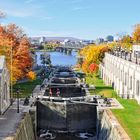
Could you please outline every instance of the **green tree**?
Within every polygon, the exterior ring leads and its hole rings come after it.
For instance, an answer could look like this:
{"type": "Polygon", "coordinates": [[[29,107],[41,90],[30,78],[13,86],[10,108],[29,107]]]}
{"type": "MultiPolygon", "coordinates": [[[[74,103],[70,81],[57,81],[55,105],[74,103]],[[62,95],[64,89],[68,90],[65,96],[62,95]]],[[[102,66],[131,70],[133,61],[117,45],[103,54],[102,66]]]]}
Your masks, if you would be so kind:
{"type": "Polygon", "coordinates": [[[120,42],[121,46],[121,47],[129,49],[132,48],[133,40],[131,36],[129,35],[124,35],[121,40],[120,42]]]}

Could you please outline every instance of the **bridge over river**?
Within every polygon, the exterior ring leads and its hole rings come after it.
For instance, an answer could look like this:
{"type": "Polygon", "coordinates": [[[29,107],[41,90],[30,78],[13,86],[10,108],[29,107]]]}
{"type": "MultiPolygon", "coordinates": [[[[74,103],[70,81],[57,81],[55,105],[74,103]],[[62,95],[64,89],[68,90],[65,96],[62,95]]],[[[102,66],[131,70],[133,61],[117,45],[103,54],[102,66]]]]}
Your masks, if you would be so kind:
{"type": "Polygon", "coordinates": [[[56,48],[56,51],[63,52],[67,54],[71,54],[72,50],[78,51],[84,47],[85,45],[85,44],[78,42],[80,43],[66,43],[61,45],[56,48]]]}

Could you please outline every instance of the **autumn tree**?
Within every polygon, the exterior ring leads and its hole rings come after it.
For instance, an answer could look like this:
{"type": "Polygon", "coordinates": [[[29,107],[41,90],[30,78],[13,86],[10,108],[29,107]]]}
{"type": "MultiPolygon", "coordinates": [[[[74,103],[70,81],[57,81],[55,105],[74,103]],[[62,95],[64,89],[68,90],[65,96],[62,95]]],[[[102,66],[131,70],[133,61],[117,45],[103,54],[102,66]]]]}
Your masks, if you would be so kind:
{"type": "Polygon", "coordinates": [[[91,63],[89,66],[89,70],[90,74],[97,74],[99,66],[95,63],[91,63]]]}
{"type": "Polygon", "coordinates": [[[0,18],[4,18],[6,15],[4,12],[0,11],[0,18]]]}
{"type": "Polygon", "coordinates": [[[84,73],[88,73],[89,71],[89,62],[85,60],[82,65],[82,69],[84,73]]]}
{"type": "Polygon", "coordinates": [[[32,64],[32,58],[29,50],[30,46],[30,43],[27,37],[19,27],[14,24],[9,24],[11,25],[4,26],[0,25],[0,55],[5,55],[6,57],[7,65],[10,72],[11,77],[12,81],[16,82],[18,80],[26,76],[26,72],[27,74],[29,70],[30,71],[32,64]]]}
{"type": "Polygon", "coordinates": [[[36,73],[32,71],[29,71],[27,74],[27,78],[32,81],[36,79],[36,73]]]}
{"type": "Polygon", "coordinates": [[[133,42],[133,40],[131,36],[129,35],[125,35],[121,38],[120,43],[121,47],[123,48],[127,48],[128,49],[132,48],[133,42]]]}
{"type": "Polygon", "coordinates": [[[95,66],[95,64],[98,65],[101,61],[102,63],[102,60],[104,57],[105,52],[107,52],[111,50],[111,47],[110,47],[106,45],[89,45],[85,47],[79,52],[79,55],[84,58],[84,60],[82,66],[82,70],[86,73],[92,73],[93,71],[94,70],[95,70],[93,66],[95,66]]]}
{"type": "Polygon", "coordinates": [[[140,43],[140,24],[136,24],[134,27],[133,38],[134,43],[140,43]]]}

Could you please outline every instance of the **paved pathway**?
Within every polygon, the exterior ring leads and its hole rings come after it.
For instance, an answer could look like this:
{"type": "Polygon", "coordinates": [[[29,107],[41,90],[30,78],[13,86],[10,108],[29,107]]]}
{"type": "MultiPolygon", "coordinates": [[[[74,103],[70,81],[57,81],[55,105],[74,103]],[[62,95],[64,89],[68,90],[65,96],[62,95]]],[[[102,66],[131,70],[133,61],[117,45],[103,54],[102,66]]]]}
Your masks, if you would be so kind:
{"type": "Polygon", "coordinates": [[[14,134],[15,133],[20,121],[22,120],[24,112],[24,108],[25,109],[28,107],[26,106],[22,107],[24,106],[20,105],[20,113],[17,113],[17,106],[15,101],[12,106],[10,106],[8,110],[3,114],[5,115],[0,115],[0,140],[2,140],[6,137],[14,134]]]}

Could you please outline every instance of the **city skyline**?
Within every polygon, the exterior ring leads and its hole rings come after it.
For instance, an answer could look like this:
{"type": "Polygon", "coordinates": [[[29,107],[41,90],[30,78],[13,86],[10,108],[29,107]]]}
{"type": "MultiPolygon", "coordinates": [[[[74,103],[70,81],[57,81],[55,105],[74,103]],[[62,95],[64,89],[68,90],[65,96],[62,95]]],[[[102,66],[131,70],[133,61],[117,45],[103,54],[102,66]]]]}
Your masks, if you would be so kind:
{"type": "Polygon", "coordinates": [[[116,36],[117,34],[126,33],[131,34],[133,29],[134,25],[140,22],[140,18],[138,12],[140,1],[136,0],[130,1],[129,2],[125,0],[123,1],[120,0],[114,1],[109,0],[105,1],[101,0],[97,1],[93,0],[53,0],[40,0],[42,1],[34,0],[20,0],[22,1],[14,0],[8,0],[4,1],[0,0],[1,3],[0,10],[7,14],[6,18],[0,20],[2,24],[14,23],[23,28],[23,29],[28,36],[47,36],[52,37],[56,36],[71,37],[75,37],[81,39],[95,39],[101,37],[105,38],[107,35],[111,35],[116,36]]]}

